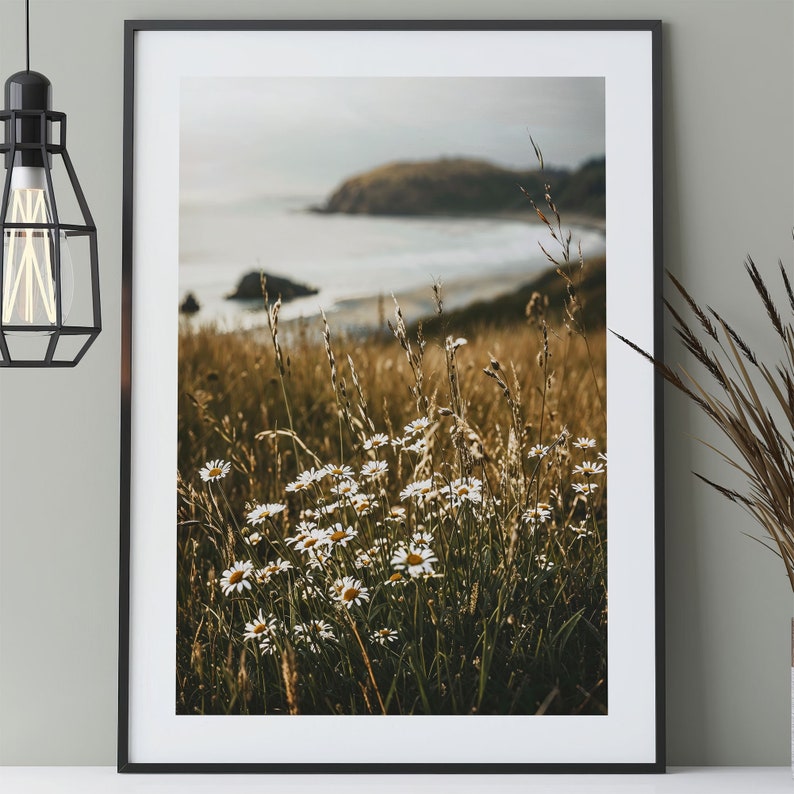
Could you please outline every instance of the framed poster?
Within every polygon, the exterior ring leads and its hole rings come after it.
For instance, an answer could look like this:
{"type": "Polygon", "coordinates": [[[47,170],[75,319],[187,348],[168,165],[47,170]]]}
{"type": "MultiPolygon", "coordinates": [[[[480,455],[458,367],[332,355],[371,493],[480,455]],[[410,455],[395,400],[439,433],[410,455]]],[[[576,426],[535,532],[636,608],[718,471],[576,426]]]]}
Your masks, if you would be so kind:
{"type": "Polygon", "coordinates": [[[660,22],[129,21],[126,28],[125,105],[123,447],[119,769],[123,771],[401,772],[663,771],[661,392],[652,368],[608,332],[608,328],[660,353],[660,22]]]}

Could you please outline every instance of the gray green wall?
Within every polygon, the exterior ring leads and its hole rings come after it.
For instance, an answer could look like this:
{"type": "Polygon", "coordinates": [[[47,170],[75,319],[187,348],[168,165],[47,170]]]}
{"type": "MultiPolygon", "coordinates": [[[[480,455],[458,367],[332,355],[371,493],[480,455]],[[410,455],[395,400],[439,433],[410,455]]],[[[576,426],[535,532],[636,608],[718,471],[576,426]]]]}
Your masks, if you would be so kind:
{"type": "MultiPolygon", "coordinates": [[[[274,2],[237,0],[32,0],[32,66],[53,79],[54,107],[69,114],[69,148],[99,228],[105,330],[80,367],[72,371],[0,371],[0,764],[113,764],[115,760],[116,698],[122,130],[122,23],[125,18],[545,18],[662,18],[664,28],[664,242],[666,267],[763,345],[761,311],[749,296],[741,262],[749,251],[766,274],[773,275],[777,258],[792,262],[791,228],[794,216],[794,6],[790,0],[636,0],[539,2],[535,0],[404,0],[400,3],[348,0],[274,2]]],[[[671,392],[666,403],[666,557],[668,762],[672,765],[771,765],[788,763],[788,650],[792,597],[778,560],[742,533],[753,530],[744,515],[695,482],[689,471],[717,472],[716,462],[692,437],[713,438],[699,415],[671,392]]],[[[0,0],[0,75],[24,67],[23,0],[0,0]]],[[[678,353],[672,335],[667,332],[668,350],[678,353]]]]}

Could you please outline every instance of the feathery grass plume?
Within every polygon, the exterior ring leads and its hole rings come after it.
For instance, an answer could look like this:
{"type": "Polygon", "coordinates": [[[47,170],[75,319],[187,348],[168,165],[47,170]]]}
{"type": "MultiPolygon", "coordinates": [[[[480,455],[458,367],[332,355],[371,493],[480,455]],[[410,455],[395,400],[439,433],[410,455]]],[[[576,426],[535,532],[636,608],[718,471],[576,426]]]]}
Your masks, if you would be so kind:
{"type": "MultiPolygon", "coordinates": [[[[415,351],[409,336],[403,314],[397,299],[393,296],[395,308],[395,322],[388,321],[388,327],[403,349],[414,379],[414,384],[408,388],[416,403],[417,409],[420,413],[426,412],[429,402],[423,391],[424,381],[424,372],[422,364],[426,345],[420,326],[417,332],[417,347],[415,351]]],[[[440,284],[434,281],[433,292],[437,310],[440,314],[442,304],[440,284]]]]}
{"type": "Polygon", "coordinates": [[[778,260],[778,264],[789,302],[790,307],[793,313],[794,311],[794,292],[789,278],[782,260],[778,260]]]}
{"type": "MultiPolygon", "coordinates": [[[[547,207],[554,218],[553,222],[540,210],[532,196],[526,188],[519,186],[520,190],[529,201],[541,222],[545,225],[550,235],[561,251],[557,256],[539,241],[538,246],[566,285],[567,298],[564,305],[564,322],[568,331],[581,337],[587,346],[591,364],[590,375],[603,412],[606,414],[606,408],[597,372],[592,364],[595,360],[589,348],[589,337],[585,319],[585,308],[580,287],[584,276],[585,264],[581,243],[577,244],[577,256],[575,264],[571,252],[572,233],[570,229],[564,230],[558,208],[552,197],[550,184],[544,184],[544,199],[547,207]]],[[[529,136],[542,172],[544,167],[543,154],[531,136],[529,136]]],[[[540,324],[547,334],[546,322],[542,319],[540,324]]],[[[528,318],[530,318],[528,305],[528,318]]]]}
{"type": "MultiPolygon", "coordinates": [[[[758,360],[756,355],[726,320],[715,310],[710,305],[706,308],[712,316],[719,322],[745,357],[753,366],[758,367],[758,360]]],[[[714,338],[718,341],[718,338],[715,334],[714,338]]]]}
{"type": "MultiPolygon", "coordinates": [[[[695,475],[726,498],[742,507],[765,531],[769,542],[758,539],[783,560],[790,584],[794,590],[794,324],[785,321],[755,263],[748,257],[745,268],[780,344],[779,352],[770,354],[771,362],[752,349],[733,326],[711,307],[703,309],[673,275],[667,274],[706,334],[715,344],[710,346],[700,338],[679,312],[666,299],[664,303],[673,321],[675,330],[683,344],[715,385],[713,392],[705,381],[679,367],[684,377],[671,367],[619,334],[614,334],[652,363],[662,378],[684,394],[702,410],[720,432],[728,448],[720,449],[706,443],[725,463],[744,477],[746,486],[742,491],[722,485],[700,474],[695,475]],[[717,321],[716,325],[710,321],[709,314],[717,321]]],[[[790,280],[783,265],[779,263],[785,290],[793,311],[794,303],[790,280]]]]}

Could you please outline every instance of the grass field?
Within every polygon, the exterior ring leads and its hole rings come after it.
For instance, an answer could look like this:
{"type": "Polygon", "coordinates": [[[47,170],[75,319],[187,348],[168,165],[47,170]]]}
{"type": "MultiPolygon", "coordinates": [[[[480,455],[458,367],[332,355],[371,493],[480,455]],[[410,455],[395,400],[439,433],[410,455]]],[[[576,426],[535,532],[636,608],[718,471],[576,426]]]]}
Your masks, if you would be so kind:
{"type": "MultiPolygon", "coordinates": [[[[412,318],[394,317],[391,334],[339,339],[321,321],[279,329],[277,304],[270,308],[271,331],[225,334],[184,328],[180,335],[176,711],[183,714],[570,714],[606,712],[606,538],[605,329],[585,329],[577,320],[586,316],[581,295],[562,289],[548,308],[542,295],[530,296],[526,310],[497,301],[476,319],[435,317],[425,338],[412,318]]],[[[583,278],[578,266],[571,285],[583,278]]]]}

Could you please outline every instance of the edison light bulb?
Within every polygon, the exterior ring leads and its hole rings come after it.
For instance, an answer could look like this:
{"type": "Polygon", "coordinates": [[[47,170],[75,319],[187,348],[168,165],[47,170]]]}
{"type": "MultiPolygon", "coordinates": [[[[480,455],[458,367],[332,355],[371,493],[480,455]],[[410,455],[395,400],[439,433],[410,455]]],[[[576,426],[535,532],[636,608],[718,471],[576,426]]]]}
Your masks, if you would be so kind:
{"type": "MultiPolygon", "coordinates": [[[[71,307],[73,295],[73,269],[65,233],[61,232],[59,236],[51,229],[35,228],[6,228],[4,238],[2,298],[2,321],[4,325],[53,326],[64,321],[71,307]],[[62,317],[57,317],[58,293],[56,285],[56,244],[60,253],[60,302],[62,317]]],[[[12,172],[6,223],[52,224],[52,214],[44,167],[16,166],[12,172]]]]}

